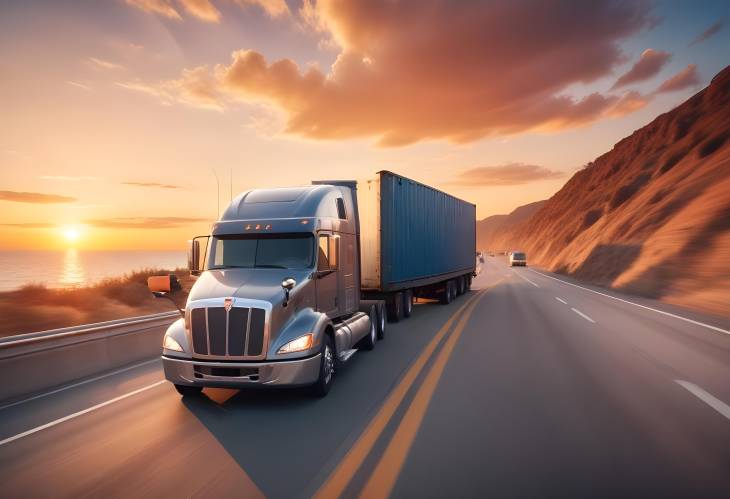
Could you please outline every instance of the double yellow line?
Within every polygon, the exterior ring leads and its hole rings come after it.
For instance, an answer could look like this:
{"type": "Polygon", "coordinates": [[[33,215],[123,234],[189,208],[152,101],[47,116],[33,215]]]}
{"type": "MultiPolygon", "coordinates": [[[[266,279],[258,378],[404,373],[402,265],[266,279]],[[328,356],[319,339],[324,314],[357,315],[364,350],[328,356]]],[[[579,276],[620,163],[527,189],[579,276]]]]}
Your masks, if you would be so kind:
{"type": "Polygon", "coordinates": [[[479,291],[460,307],[438,331],[396,387],[389,395],[381,408],[360,437],[328,478],[314,495],[315,499],[328,499],[340,497],[374,446],[378,439],[439,344],[459,317],[459,319],[452,333],[441,350],[401,421],[392,438],[361,493],[362,498],[387,497],[391,492],[424,417],[430,401],[448,360],[476,305],[486,289],[479,291]]]}

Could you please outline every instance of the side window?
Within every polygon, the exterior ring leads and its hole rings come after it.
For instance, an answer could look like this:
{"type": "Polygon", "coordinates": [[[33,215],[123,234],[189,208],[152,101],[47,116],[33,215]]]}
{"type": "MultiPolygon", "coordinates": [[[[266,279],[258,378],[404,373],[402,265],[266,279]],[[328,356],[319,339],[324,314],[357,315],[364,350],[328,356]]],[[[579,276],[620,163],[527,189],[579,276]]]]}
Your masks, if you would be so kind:
{"type": "Polygon", "coordinates": [[[318,258],[317,271],[326,271],[330,270],[334,271],[338,269],[339,241],[339,236],[321,235],[319,237],[318,258]]]}
{"type": "Polygon", "coordinates": [[[329,240],[331,238],[327,235],[319,235],[318,256],[317,271],[324,271],[329,270],[329,240]]]}
{"type": "Polygon", "coordinates": [[[344,201],[342,198],[338,198],[337,197],[336,202],[338,217],[341,219],[346,219],[346,213],[345,208],[344,201]]]}
{"type": "Polygon", "coordinates": [[[329,266],[330,270],[338,270],[339,242],[339,237],[333,236],[329,238],[329,253],[328,251],[329,266]]]}

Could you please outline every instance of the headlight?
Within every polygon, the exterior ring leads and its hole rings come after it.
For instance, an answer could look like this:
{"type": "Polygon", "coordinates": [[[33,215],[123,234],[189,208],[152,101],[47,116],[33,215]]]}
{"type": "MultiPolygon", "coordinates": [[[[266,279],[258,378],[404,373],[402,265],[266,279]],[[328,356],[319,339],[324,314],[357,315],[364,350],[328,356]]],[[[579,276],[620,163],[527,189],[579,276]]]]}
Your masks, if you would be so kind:
{"type": "Polygon", "coordinates": [[[302,351],[307,350],[311,348],[313,344],[313,334],[309,333],[287,343],[280,348],[277,352],[277,354],[284,354],[302,351]]]}
{"type": "Polygon", "coordinates": [[[183,352],[183,349],[179,343],[174,339],[170,336],[166,334],[163,341],[163,348],[167,350],[175,351],[179,352],[183,352]]]}

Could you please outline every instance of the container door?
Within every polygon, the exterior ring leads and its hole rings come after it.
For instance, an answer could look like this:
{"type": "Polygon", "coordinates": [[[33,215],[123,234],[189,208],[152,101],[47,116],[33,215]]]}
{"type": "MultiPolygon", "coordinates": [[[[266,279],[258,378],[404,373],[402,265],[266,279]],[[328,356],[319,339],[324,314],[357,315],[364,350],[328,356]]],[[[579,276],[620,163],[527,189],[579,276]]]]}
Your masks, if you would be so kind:
{"type": "Polygon", "coordinates": [[[317,310],[326,314],[330,317],[335,317],[339,315],[338,304],[338,288],[339,238],[330,234],[320,234],[318,238],[318,255],[316,279],[317,310]]]}

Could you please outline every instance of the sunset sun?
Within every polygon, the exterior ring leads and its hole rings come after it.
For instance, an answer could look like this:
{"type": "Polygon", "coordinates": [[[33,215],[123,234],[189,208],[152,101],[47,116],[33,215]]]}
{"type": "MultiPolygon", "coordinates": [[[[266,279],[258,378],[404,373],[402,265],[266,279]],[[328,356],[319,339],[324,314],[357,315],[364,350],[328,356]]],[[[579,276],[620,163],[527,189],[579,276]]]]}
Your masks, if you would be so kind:
{"type": "Polygon", "coordinates": [[[79,229],[74,227],[69,227],[64,229],[62,233],[64,238],[68,242],[73,243],[79,240],[81,234],[79,229]]]}

